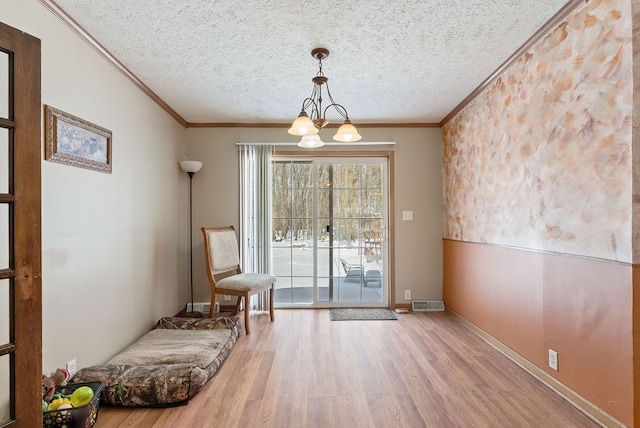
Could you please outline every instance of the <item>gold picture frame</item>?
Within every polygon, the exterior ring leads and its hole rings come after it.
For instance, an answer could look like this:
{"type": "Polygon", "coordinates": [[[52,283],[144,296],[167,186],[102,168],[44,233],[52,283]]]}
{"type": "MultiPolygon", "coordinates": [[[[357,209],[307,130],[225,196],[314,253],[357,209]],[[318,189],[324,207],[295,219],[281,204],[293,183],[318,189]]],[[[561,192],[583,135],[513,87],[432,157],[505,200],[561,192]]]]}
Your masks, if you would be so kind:
{"type": "Polygon", "coordinates": [[[112,132],[82,119],[47,105],[45,105],[45,160],[111,174],[112,170],[112,132]]]}

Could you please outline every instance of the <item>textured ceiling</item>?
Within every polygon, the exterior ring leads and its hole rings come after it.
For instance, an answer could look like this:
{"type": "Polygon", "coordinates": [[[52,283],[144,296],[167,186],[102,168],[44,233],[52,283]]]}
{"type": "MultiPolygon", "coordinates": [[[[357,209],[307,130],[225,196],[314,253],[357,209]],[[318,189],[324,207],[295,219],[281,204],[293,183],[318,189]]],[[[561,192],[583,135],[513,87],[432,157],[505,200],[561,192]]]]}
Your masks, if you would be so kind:
{"type": "MultiPolygon", "coordinates": [[[[332,0],[325,1],[293,0],[108,0],[54,0],[57,5],[185,120],[191,123],[241,122],[248,123],[287,123],[298,114],[303,99],[311,94],[311,79],[317,72],[317,61],[309,55],[313,47],[327,47],[331,53],[322,63],[334,100],[346,107],[353,123],[438,123],[492,73],[565,4],[566,0],[332,0]]],[[[327,113],[329,120],[338,121],[339,115],[327,113]]]]}

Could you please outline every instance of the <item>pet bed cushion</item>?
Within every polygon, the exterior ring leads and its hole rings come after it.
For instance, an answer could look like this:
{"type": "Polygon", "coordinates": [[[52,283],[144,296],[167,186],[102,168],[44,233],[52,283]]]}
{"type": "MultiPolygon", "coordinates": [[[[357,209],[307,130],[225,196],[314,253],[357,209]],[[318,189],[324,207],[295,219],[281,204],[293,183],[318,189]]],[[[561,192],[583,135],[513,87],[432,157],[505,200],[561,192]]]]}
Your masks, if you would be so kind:
{"type": "Polygon", "coordinates": [[[102,381],[104,385],[102,390],[101,401],[106,404],[137,407],[150,406],[166,406],[184,404],[201,389],[215,373],[227,356],[238,335],[239,329],[239,321],[237,317],[195,319],[166,317],[158,321],[155,328],[103,365],[97,365],[81,369],[73,378],[72,382],[102,381]]]}

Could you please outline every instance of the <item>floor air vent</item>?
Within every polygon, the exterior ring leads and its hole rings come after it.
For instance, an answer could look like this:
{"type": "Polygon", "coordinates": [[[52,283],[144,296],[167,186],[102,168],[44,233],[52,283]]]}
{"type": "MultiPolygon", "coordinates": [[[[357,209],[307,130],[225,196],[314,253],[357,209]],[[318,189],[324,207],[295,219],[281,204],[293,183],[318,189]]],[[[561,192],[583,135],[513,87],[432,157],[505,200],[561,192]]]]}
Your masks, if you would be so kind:
{"type": "MultiPolygon", "coordinates": [[[[205,314],[209,313],[210,306],[210,302],[205,302],[197,303],[197,302],[193,304],[193,310],[197,312],[201,312],[205,314]]],[[[215,308],[214,313],[216,313],[220,312],[220,307],[219,302],[215,302],[215,308]]],[[[191,303],[187,304],[186,312],[190,312],[192,311],[191,307],[192,307],[191,303]]]]}
{"type": "Polygon", "coordinates": [[[422,311],[426,312],[435,311],[445,311],[445,306],[443,301],[429,300],[413,300],[412,303],[412,311],[422,311]]]}

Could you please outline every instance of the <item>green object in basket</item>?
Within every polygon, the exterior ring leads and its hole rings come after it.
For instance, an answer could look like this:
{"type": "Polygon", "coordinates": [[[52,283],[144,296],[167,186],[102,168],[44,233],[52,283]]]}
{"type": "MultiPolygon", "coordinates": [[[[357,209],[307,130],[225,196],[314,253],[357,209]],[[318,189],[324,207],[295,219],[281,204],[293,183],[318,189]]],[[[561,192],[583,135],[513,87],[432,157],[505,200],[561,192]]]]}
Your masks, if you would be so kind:
{"type": "Polygon", "coordinates": [[[75,407],[80,407],[85,405],[89,403],[93,397],[94,393],[92,388],[88,386],[81,386],[74,391],[71,395],[71,404],[75,407]]]}

